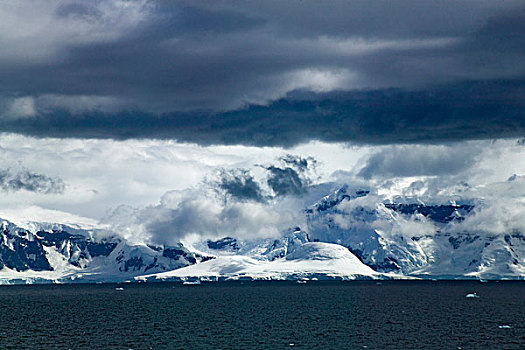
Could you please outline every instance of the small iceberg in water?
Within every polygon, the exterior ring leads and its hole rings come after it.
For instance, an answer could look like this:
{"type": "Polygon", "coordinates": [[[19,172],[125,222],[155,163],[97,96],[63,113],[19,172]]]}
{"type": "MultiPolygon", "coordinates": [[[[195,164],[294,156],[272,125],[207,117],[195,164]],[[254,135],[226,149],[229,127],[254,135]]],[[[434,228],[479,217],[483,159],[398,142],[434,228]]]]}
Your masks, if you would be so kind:
{"type": "Polygon", "coordinates": [[[116,287],[115,290],[119,291],[123,291],[125,289],[121,287],[116,287]]]}
{"type": "Polygon", "coordinates": [[[467,295],[466,293],[466,298],[479,298],[479,294],[478,296],[477,293],[468,293],[467,295]]]}
{"type": "Polygon", "coordinates": [[[201,283],[201,281],[200,280],[197,280],[193,281],[185,281],[184,280],[183,285],[200,285],[201,283]]]}
{"type": "Polygon", "coordinates": [[[305,284],[308,282],[305,280],[299,280],[295,283],[300,284],[305,284]]]}

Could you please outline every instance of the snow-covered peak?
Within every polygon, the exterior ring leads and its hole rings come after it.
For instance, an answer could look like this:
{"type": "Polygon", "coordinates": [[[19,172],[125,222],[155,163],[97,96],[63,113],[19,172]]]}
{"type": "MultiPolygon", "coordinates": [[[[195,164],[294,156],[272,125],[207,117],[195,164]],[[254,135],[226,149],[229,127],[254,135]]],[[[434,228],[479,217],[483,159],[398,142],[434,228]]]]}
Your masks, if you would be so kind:
{"type": "Polygon", "coordinates": [[[366,196],[370,193],[370,189],[360,189],[362,188],[354,189],[350,188],[346,183],[334,192],[324,197],[308,209],[307,208],[307,213],[317,212],[321,212],[326,211],[338,205],[342,202],[346,200],[350,200],[366,196]]]}
{"type": "Polygon", "coordinates": [[[0,218],[7,220],[14,224],[31,232],[54,230],[60,230],[66,227],[71,230],[84,230],[86,231],[107,228],[94,219],[83,217],[62,211],[46,209],[36,206],[30,206],[30,207],[6,209],[7,208],[0,209],[0,218]]]}

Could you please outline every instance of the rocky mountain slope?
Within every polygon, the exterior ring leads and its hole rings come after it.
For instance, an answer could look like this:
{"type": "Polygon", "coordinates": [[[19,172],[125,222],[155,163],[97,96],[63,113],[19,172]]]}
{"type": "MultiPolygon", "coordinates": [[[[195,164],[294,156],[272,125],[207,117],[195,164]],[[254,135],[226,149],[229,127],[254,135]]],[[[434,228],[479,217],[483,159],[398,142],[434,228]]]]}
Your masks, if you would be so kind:
{"type": "Polygon", "coordinates": [[[92,281],[121,281],[131,278],[135,275],[172,270],[207,260],[212,258],[191,252],[181,244],[174,246],[132,245],[117,237],[95,239],[92,231],[87,231],[62,225],[33,224],[33,232],[23,228],[3,219],[0,224],[0,282],[8,283],[17,282],[45,282],[92,281]],[[50,226],[54,229],[41,229],[50,226]]]}

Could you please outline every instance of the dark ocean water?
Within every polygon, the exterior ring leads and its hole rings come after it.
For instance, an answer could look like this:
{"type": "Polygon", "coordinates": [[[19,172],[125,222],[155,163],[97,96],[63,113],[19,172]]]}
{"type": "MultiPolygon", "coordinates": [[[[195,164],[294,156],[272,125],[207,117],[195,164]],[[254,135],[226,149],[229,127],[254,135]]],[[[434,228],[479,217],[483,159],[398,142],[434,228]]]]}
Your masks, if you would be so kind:
{"type": "Polygon", "coordinates": [[[302,285],[291,282],[245,282],[205,284],[195,286],[167,283],[135,284],[9,286],[0,287],[0,348],[71,349],[291,349],[477,349],[525,349],[525,282],[492,282],[486,283],[461,281],[417,282],[387,281],[379,285],[370,281],[358,282],[316,282],[302,285]],[[464,295],[475,291],[480,297],[469,299],[464,295]],[[499,328],[505,324],[512,328],[499,328]],[[115,287],[124,287],[121,292],[115,287]]]}

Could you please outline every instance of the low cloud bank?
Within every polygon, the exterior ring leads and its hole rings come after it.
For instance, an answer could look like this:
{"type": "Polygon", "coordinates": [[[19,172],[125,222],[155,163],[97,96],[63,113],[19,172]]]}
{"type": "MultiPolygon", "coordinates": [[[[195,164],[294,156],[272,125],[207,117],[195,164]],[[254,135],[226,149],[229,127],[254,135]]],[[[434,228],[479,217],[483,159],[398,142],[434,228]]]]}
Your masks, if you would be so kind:
{"type": "Polygon", "coordinates": [[[164,193],[159,204],[139,209],[122,205],[102,221],[113,226],[115,231],[130,240],[172,244],[192,235],[197,235],[208,238],[218,238],[226,236],[241,237],[245,239],[258,238],[278,237],[287,229],[296,226],[304,225],[305,219],[300,197],[307,193],[307,184],[311,181],[307,173],[312,170],[316,161],[312,158],[305,159],[287,154],[278,160],[278,164],[266,166],[258,165],[257,169],[265,169],[265,175],[257,180],[249,169],[218,169],[217,179],[205,181],[198,188],[164,193]]]}
{"type": "Polygon", "coordinates": [[[363,197],[350,199],[344,198],[329,215],[328,222],[342,230],[379,230],[387,234],[404,236],[431,235],[437,232],[468,232],[493,235],[525,233],[525,176],[513,175],[502,181],[495,180],[506,172],[501,164],[512,164],[523,150],[521,144],[509,142],[500,143],[477,142],[440,146],[430,145],[385,147],[370,153],[350,171],[334,173],[333,182],[316,178],[316,159],[286,155],[276,160],[275,164],[255,165],[251,168],[218,169],[214,179],[208,179],[193,189],[167,192],[157,205],[142,208],[120,207],[105,220],[128,239],[160,243],[173,243],[190,236],[198,236],[203,239],[231,236],[243,239],[277,237],[290,228],[298,226],[307,230],[305,208],[345,185],[357,193],[368,193],[363,197]],[[394,203],[434,205],[468,205],[474,207],[461,219],[448,222],[435,222],[419,214],[409,215],[393,212],[383,203],[394,203]]]}

